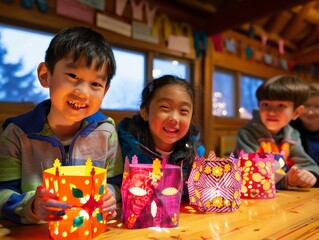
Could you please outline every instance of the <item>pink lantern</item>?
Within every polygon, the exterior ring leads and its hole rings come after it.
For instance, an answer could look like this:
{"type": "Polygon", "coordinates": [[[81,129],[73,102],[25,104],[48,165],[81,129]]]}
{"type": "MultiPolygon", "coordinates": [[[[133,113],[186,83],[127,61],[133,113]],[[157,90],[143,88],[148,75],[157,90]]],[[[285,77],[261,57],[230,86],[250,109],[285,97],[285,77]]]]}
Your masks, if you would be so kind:
{"type": "Polygon", "coordinates": [[[197,205],[200,211],[205,212],[231,212],[239,208],[240,204],[241,176],[241,172],[238,164],[238,159],[234,158],[232,153],[229,158],[218,158],[212,150],[207,158],[196,156],[194,161],[190,175],[187,182],[190,202],[191,205],[197,205]]]}
{"type": "Polygon", "coordinates": [[[122,219],[129,228],[164,227],[175,227],[178,225],[183,182],[181,166],[166,164],[165,159],[161,164],[161,161],[157,159],[153,160],[153,164],[138,164],[136,155],[132,160],[132,164],[129,164],[128,158],[126,158],[123,176],[123,180],[121,189],[122,199],[122,219]]]}
{"type": "Polygon", "coordinates": [[[70,209],[65,210],[66,213],[61,221],[49,221],[49,231],[51,239],[92,239],[107,230],[107,213],[102,213],[102,200],[106,193],[106,169],[93,166],[91,159],[88,159],[85,166],[61,166],[60,162],[57,158],[54,163],[54,167],[43,171],[43,184],[45,188],[56,195],[59,199],[59,200],[74,206],[70,209]]]}
{"type": "Polygon", "coordinates": [[[242,151],[240,154],[240,162],[242,169],[242,183],[241,198],[250,199],[270,199],[274,198],[276,193],[275,178],[275,167],[274,155],[270,153],[254,153],[244,154],[242,151]]]}

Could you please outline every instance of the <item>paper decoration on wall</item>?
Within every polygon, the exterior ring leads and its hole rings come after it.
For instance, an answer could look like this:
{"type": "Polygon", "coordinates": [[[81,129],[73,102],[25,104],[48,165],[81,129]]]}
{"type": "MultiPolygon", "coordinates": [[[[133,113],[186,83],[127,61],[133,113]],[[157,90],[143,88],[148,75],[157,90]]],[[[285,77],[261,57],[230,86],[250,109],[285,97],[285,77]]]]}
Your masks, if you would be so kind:
{"type": "Polygon", "coordinates": [[[130,0],[130,1],[132,8],[132,13],[133,13],[132,15],[134,20],[137,20],[142,21],[143,19],[143,8],[145,4],[145,1],[144,0],[140,1],[137,4],[134,0],[130,0]]]}
{"type": "Polygon", "coordinates": [[[196,56],[197,57],[199,57],[203,52],[204,56],[207,54],[207,50],[208,38],[207,33],[200,31],[195,31],[194,34],[194,45],[196,56]]]}
{"type": "Polygon", "coordinates": [[[56,13],[59,15],[70,18],[74,19],[91,24],[95,23],[94,22],[94,18],[95,10],[77,1],[73,0],[74,1],[64,0],[57,0],[56,3],[56,13]]]}
{"type": "Polygon", "coordinates": [[[127,4],[127,0],[116,0],[115,3],[115,11],[117,15],[122,16],[126,5],[127,4]]]}
{"type": "Polygon", "coordinates": [[[153,7],[151,10],[151,8],[148,1],[145,2],[146,15],[147,25],[150,27],[152,27],[154,22],[155,16],[157,9],[157,7],[153,7]]]}
{"type": "Polygon", "coordinates": [[[259,50],[257,50],[256,52],[255,50],[254,59],[257,61],[261,61],[263,58],[263,52],[259,50]]]}
{"type": "Polygon", "coordinates": [[[288,69],[291,71],[294,69],[296,64],[293,60],[289,59],[288,62],[288,69]]]}
{"type": "Polygon", "coordinates": [[[260,153],[250,153],[246,154],[241,151],[239,155],[240,163],[242,170],[242,182],[241,199],[269,199],[274,198],[276,193],[275,178],[274,155],[269,153],[270,154],[260,153]]]}
{"type": "Polygon", "coordinates": [[[223,39],[222,34],[218,33],[220,34],[216,34],[212,36],[212,40],[214,44],[214,48],[216,52],[222,52],[223,50],[223,39]]]}
{"type": "Polygon", "coordinates": [[[48,5],[47,0],[21,0],[20,3],[23,8],[30,9],[32,8],[35,2],[36,2],[36,4],[40,12],[45,13],[49,12],[48,11],[48,5]]]}
{"type": "Polygon", "coordinates": [[[280,39],[278,42],[278,49],[280,54],[284,54],[285,53],[284,46],[284,40],[280,39]]]}
{"type": "Polygon", "coordinates": [[[159,42],[159,38],[157,37],[152,36],[151,32],[151,28],[146,24],[134,21],[133,20],[132,27],[132,35],[133,39],[142,40],[140,41],[150,42],[156,44],[160,43],[159,42]]]}
{"type": "Polygon", "coordinates": [[[180,166],[167,164],[164,160],[162,162],[156,158],[152,164],[139,164],[136,155],[132,159],[132,164],[128,164],[130,159],[126,158],[125,163],[121,190],[122,198],[122,214],[121,216],[127,227],[133,229],[151,227],[165,227],[169,228],[178,226],[179,221],[180,205],[182,193],[183,178],[182,177],[182,170],[180,166]]]}
{"type": "Polygon", "coordinates": [[[80,0],[81,3],[89,6],[96,9],[103,11],[105,10],[105,2],[104,0],[100,1],[102,0],[80,0]]]}
{"type": "Polygon", "coordinates": [[[179,24],[178,25],[176,22],[172,23],[173,28],[171,29],[173,30],[171,35],[169,36],[167,48],[172,50],[179,51],[185,53],[190,53],[191,49],[192,48],[194,44],[192,30],[190,25],[185,23],[179,24]]]}
{"type": "Polygon", "coordinates": [[[43,171],[43,186],[52,193],[56,195],[60,201],[64,202],[73,206],[71,209],[66,209],[62,221],[49,221],[49,234],[52,239],[92,239],[96,237],[107,230],[107,213],[102,213],[102,200],[106,193],[106,169],[93,166],[91,159],[88,159],[85,166],[61,166],[60,161],[56,159],[52,168],[43,171]]]}
{"type": "Polygon", "coordinates": [[[279,67],[279,59],[277,57],[273,57],[273,66],[275,67],[279,67]]]}
{"type": "Polygon", "coordinates": [[[227,50],[228,51],[232,53],[235,53],[236,51],[236,44],[234,40],[235,39],[225,39],[225,46],[227,50]]]}
{"type": "Polygon", "coordinates": [[[313,77],[317,78],[315,77],[319,77],[319,69],[318,68],[314,66],[310,66],[310,73],[313,77]]]}
{"type": "Polygon", "coordinates": [[[262,33],[261,35],[262,45],[266,46],[267,44],[268,38],[266,34],[262,33]]]}
{"type": "Polygon", "coordinates": [[[283,59],[280,59],[280,64],[283,70],[287,71],[288,69],[288,65],[287,60],[283,59]]]}
{"type": "Polygon", "coordinates": [[[206,160],[205,157],[196,156],[192,168],[190,175],[187,182],[190,202],[191,205],[197,205],[200,211],[205,212],[231,212],[239,208],[240,204],[241,178],[241,171],[239,165],[238,159],[231,154],[229,158],[218,158],[212,150],[206,160]]]}
{"type": "Polygon", "coordinates": [[[186,53],[190,53],[190,46],[189,39],[187,37],[181,36],[171,35],[169,38],[167,47],[172,50],[181,52],[186,53]]]}
{"type": "Polygon", "coordinates": [[[249,26],[248,33],[249,38],[254,38],[255,34],[255,28],[252,24],[249,26]]]}
{"type": "Polygon", "coordinates": [[[155,19],[154,25],[152,27],[152,35],[159,38],[161,37],[161,33],[163,33],[163,36],[162,36],[167,43],[172,33],[172,27],[170,19],[164,14],[163,14],[161,15],[155,19]]]}
{"type": "Polygon", "coordinates": [[[251,47],[249,46],[247,46],[245,50],[245,54],[247,58],[251,58],[253,55],[253,51],[251,47]]]}
{"type": "Polygon", "coordinates": [[[264,62],[269,65],[273,64],[272,63],[272,56],[270,54],[266,53],[264,55],[264,62]]]}
{"type": "Polygon", "coordinates": [[[101,13],[97,13],[96,21],[96,25],[101,28],[114,32],[127,37],[131,37],[131,25],[113,18],[101,13]]]}

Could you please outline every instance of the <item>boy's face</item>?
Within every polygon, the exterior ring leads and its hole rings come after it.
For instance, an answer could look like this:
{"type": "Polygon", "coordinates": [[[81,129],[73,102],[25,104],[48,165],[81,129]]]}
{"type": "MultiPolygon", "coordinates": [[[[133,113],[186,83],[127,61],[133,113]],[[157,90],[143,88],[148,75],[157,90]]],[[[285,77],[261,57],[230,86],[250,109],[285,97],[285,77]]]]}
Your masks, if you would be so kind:
{"type": "Polygon", "coordinates": [[[38,70],[39,79],[43,87],[49,88],[50,94],[50,98],[52,103],[50,112],[48,118],[50,124],[69,125],[82,122],[83,119],[97,112],[108,89],[106,78],[106,66],[104,66],[99,70],[95,70],[94,65],[90,68],[86,67],[84,59],[80,58],[75,64],[72,58],[64,58],[56,63],[53,73],[49,71],[44,63],[39,65],[38,70]]]}
{"type": "Polygon", "coordinates": [[[304,106],[305,106],[304,110],[300,116],[300,118],[302,121],[304,126],[310,131],[319,131],[319,96],[315,95],[308,99],[304,106]]]}
{"type": "Polygon", "coordinates": [[[193,111],[193,104],[191,99],[188,93],[182,88],[178,85],[167,85],[162,87],[156,91],[153,98],[150,103],[148,111],[145,108],[141,109],[141,114],[144,120],[148,120],[150,130],[152,134],[155,146],[157,148],[163,151],[169,151],[173,150],[174,143],[184,137],[188,132],[192,117],[193,111]]]}
{"type": "Polygon", "coordinates": [[[260,117],[262,122],[271,133],[276,134],[284,127],[289,124],[290,121],[296,119],[300,114],[303,109],[303,106],[299,106],[295,111],[294,108],[294,104],[292,101],[270,100],[261,100],[259,103],[260,117]]]}

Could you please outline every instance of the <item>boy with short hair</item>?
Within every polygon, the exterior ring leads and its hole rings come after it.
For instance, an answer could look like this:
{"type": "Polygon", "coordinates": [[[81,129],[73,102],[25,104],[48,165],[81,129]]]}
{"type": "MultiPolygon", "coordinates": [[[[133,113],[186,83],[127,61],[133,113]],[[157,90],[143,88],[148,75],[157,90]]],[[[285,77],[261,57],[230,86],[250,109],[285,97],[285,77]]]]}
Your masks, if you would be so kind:
{"type": "Polygon", "coordinates": [[[94,166],[104,168],[108,166],[107,176],[108,186],[106,195],[103,199],[102,212],[112,212],[115,217],[116,200],[120,200],[119,187],[121,183],[123,168],[123,162],[113,119],[103,115],[99,110],[103,99],[110,86],[110,82],[115,73],[116,67],[113,51],[107,41],[98,33],[88,28],[82,27],[74,27],[60,31],[52,40],[46,52],[45,61],[38,65],[38,78],[42,86],[49,89],[51,99],[41,102],[31,112],[7,119],[3,125],[3,130],[0,136],[0,217],[19,223],[35,223],[41,220],[49,221],[61,219],[65,209],[72,207],[67,204],[57,201],[57,197],[42,187],[42,171],[53,166],[54,159],[59,158],[63,166],[84,165],[87,159],[91,158],[94,166]]]}
{"type": "Polygon", "coordinates": [[[302,144],[305,150],[315,161],[319,166],[319,83],[309,83],[310,89],[310,95],[309,99],[305,102],[304,106],[304,110],[297,120],[290,122],[291,126],[298,130],[300,133],[302,144]]]}
{"type": "Polygon", "coordinates": [[[287,76],[277,76],[266,81],[257,89],[256,94],[260,111],[255,110],[253,114],[253,119],[246,125],[239,130],[237,137],[236,151],[253,152],[259,152],[262,147],[265,152],[279,153],[284,150],[285,160],[289,168],[286,176],[280,182],[280,188],[285,189],[289,186],[307,188],[315,185],[319,176],[319,169],[317,165],[314,161],[304,150],[301,143],[299,132],[290,126],[289,123],[292,119],[296,119],[300,115],[304,108],[303,103],[308,99],[309,93],[309,89],[308,85],[295,77],[287,76]]]}

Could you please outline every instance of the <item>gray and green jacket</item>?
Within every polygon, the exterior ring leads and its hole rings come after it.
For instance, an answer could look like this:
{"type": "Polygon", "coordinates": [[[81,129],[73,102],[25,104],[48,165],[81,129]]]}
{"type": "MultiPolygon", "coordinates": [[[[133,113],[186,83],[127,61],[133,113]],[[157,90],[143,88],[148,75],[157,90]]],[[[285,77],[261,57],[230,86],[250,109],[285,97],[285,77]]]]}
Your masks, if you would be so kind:
{"type": "Polygon", "coordinates": [[[55,137],[46,120],[51,104],[51,100],[46,100],[39,104],[31,111],[16,117],[10,118],[4,122],[2,132],[0,136],[0,218],[5,218],[18,223],[35,223],[37,220],[31,211],[29,200],[33,197],[36,187],[42,184],[42,173],[44,169],[51,168],[55,159],[58,158],[61,162],[63,166],[72,165],[85,165],[87,158],[91,158],[94,166],[103,168],[108,167],[107,176],[107,182],[109,187],[115,194],[117,200],[121,200],[119,188],[121,184],[123,168],[123,162],[117,134],[113,119],[105,116],[99,112],[85,119],[82,124],[82,127],[74,137],[69,147],[69,154],[66,154],[64,147],[60,141],[55,137]]]}

